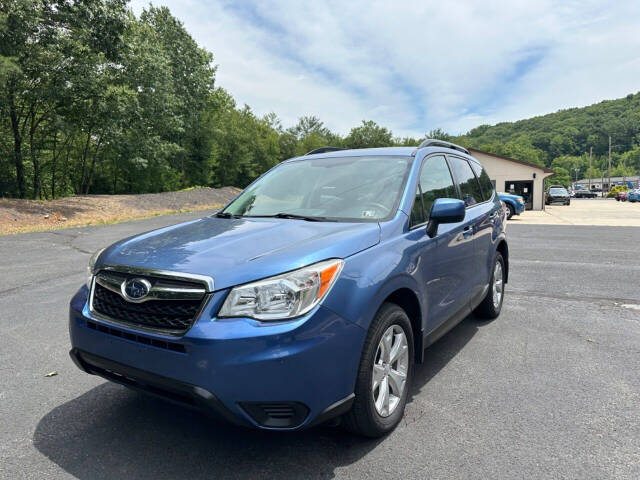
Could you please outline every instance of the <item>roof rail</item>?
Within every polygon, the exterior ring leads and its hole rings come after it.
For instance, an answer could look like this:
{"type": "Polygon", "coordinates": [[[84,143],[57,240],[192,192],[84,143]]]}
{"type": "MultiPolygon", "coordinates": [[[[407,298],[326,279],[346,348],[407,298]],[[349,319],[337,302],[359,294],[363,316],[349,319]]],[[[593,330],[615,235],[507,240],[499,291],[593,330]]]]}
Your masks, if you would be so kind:
{"type": "Polygon", "coordinates": [[[414,152],[414,156],[419,149],[430,146],[438,146],[452,149],[460,151],[468,155],[470,155],[469,151],[465,148],[456,144],[449,142],[437,139],[425,139],[416,149],[414,152]]]}
{"type": "Polygon", "coordinates": [[[335,151],[345,150],[345,148],[339,147],[331,147],[327,146],[329,147],[324,147],[318,148],[306,153],[305,156],[308,155],[317,154],[335,151]]]}

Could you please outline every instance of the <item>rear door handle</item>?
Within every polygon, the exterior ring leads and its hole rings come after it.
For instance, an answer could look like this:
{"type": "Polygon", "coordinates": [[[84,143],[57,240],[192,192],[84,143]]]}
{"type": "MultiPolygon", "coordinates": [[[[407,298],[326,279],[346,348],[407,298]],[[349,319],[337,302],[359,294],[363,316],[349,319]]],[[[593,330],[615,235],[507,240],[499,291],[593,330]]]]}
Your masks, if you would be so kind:
{"type": "Polygon", "coordinates": [[[463,229],[463,237],[466,239],[470,237],[473,233],[473,228],[472,226],[468,226],[463,229]]]}

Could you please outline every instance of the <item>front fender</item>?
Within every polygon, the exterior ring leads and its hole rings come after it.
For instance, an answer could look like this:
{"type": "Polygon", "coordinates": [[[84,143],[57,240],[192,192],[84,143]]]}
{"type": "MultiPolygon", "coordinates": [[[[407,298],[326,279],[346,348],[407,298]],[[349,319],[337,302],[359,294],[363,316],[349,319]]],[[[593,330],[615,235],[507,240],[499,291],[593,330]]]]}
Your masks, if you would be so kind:
{"type": "Polygon", "coordinates": [[[365,330],[369,328],[372,319],[387,297],[399,289],[409,289],[417,296],[421,312],[421,327],[424,331],[425,324],[427,299],[424,290],[419,288],[418,282],[413,276],[417,267],[403,255],[401,248],[395,249],[387,245],[383,248],[375,247],[348,258],[340,278],[324,303],[326,307],[340,312],[343,317],[355,323],[365,330]]]}

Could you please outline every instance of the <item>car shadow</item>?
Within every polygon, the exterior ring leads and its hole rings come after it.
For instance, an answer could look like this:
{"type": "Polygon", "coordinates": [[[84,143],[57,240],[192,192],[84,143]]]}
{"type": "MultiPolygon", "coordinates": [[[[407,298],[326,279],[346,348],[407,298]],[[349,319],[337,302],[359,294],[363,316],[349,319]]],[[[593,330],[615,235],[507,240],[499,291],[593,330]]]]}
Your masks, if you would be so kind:
{"type": "MultiPolygon", "coordinates": [[[[356,462],[378,446],[384,439],[371,440],[351,435],[339,428],[322,426],[305,431],[292,433],[257,431],[212,421],[197,412],[128,390],[124,387],[107,382],[53,409],[40,420],[34,434],[34,445],[40,452],[67,472],[80,479],[134,478],[138,479],[191,478],[271,478],[275,477],[300,478],[316,477],[333,478],[336,468],[356,462]]],[[[468,317],[425,352],[425,362],[417,367],[409,400],[428,387],[428,383],[471,339],[482,324],[472,317],[468,317]]],[[[412,422],[406,421],[398,429],[406,428],[412,422]]]]}

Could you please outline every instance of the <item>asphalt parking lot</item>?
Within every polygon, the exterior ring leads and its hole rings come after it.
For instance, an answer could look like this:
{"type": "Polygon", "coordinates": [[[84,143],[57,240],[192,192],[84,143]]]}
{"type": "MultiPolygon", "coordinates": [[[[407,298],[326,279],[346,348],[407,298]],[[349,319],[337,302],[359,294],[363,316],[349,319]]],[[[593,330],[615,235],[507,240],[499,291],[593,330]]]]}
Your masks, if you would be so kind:
{"type": "Polygon", "coordinates": [[[640,227],[628,227],[508,224],[512,269],[501,318],[483,323],[470,316],[426,352],[426,362],[417,369],[412,396],[401,426],[381,441],[357,438],[335,428],[323,427],[295,434],[277,434],[246,430],[210,421],[196,413],[133,392],[80,372],[68,358],[67,303],[82,281],[90,252],[117,239],[159,226],[201,216],[203,212],[149,219],[115,225],[0,237],[0,478],[160,479],[201,478],[545,478],[638,479],[640,467],[640,227]]]}

